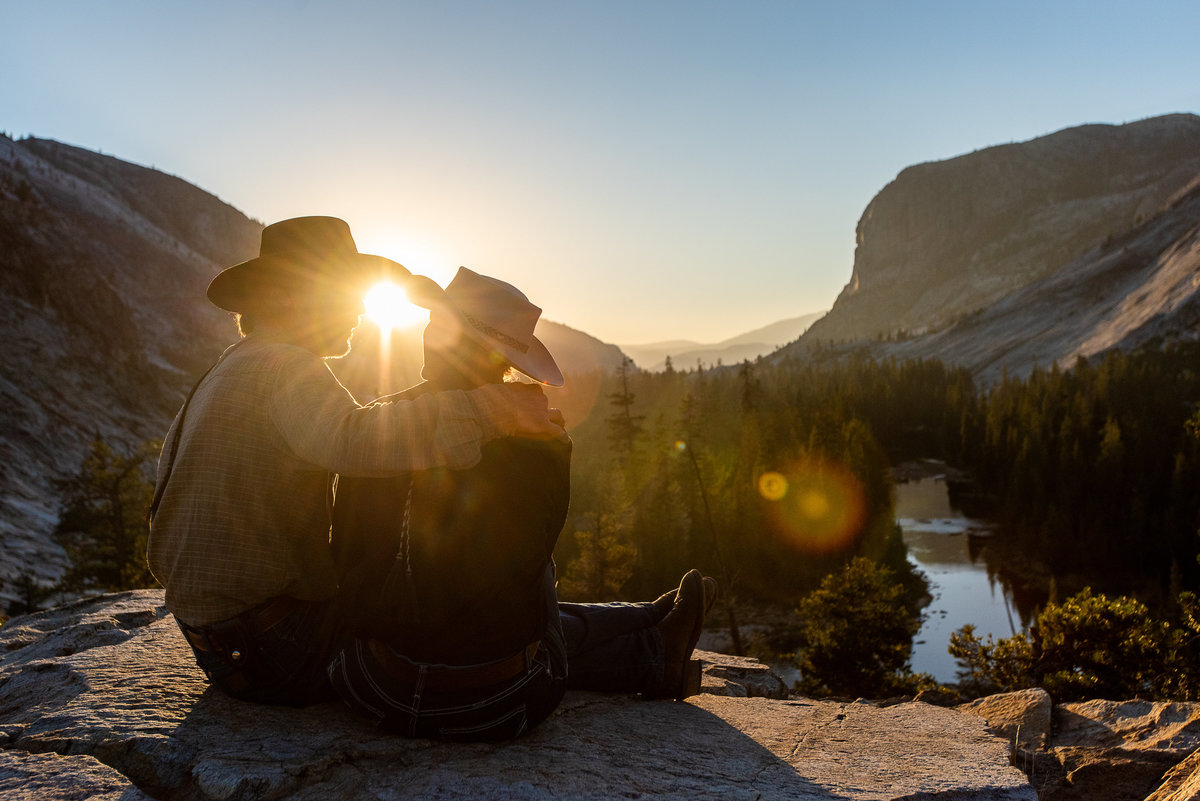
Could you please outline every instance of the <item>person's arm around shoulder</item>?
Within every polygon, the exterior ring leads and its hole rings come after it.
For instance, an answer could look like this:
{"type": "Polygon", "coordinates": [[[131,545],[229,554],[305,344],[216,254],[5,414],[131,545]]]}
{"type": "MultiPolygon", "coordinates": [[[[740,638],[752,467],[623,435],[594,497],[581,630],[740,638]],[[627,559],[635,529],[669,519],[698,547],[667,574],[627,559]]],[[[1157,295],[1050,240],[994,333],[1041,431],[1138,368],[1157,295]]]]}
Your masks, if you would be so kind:
{"type": "Polygon", "coordinates": [[[549,438],[565,436],[562,427],[552,422],[544,395],[538,386],[490,386],[468,392],[454,391],[431,394],[409,401],[382,401],[361,408],[320,359],[306,358],[301,351],[280,366],[270,399],[270,414],[283,439],[298,457],[332,471],[347,475],[384,475],[439,467],[468,468],[479,462],[481,444],[504,435],[549,438]]]}

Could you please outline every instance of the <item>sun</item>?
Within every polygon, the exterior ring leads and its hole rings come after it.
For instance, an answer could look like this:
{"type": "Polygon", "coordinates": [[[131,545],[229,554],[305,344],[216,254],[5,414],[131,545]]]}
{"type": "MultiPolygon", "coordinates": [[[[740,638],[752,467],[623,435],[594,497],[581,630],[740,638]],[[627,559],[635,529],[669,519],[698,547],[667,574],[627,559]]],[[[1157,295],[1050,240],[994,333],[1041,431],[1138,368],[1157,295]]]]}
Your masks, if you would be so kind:
{"type": "Polygon", "coordinates": [[[387,332],[393,329],[409,327],[422,323],[427,319],[428,312],[410,302],[402,287],[390,281],[384,281],[374,285],[365,295],[364,302],[367,317],[383,331],[387,332]]]}

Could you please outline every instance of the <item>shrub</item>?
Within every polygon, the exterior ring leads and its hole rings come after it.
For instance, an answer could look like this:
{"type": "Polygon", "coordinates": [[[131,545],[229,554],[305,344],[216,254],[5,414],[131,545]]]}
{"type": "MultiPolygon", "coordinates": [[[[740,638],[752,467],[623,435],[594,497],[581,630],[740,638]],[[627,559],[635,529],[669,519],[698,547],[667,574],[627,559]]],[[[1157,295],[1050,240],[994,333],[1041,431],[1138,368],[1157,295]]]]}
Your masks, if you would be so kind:
{"type": "Polygon", "coordinates": [[[876,697],[911,690],[914,683],[909,668],[913,636],[918,623],[908,612],[904,603],[905,589],[894,580],[892,572],[863,557],[856,557],[841,570],[826,577],[818,588],[800,602],[798,613],[802,619],[801,646],[798,662],[804,676],[800,687],[805,692],[852,696],[876,697]]]}
{"type": "Polygon", "coordinates": [[[1144,603],[1127,597],[1110,598],[1086,588],[1062,603],[1050,603],[1037,615],[1029,633],[993,641],[990,636],[983,642],[969,625],[952,634],[949,651],[959,661],[962,687],[976,694],[1041,686],[1058,701],[1098,698],[1116,699],[1142,697],[1195,698],[1200,690],[1197,638],[1200,633],[1200,604],[1190,592],[1179,597],[1180,615],[1177,621],[1154,619],[1144,603]]]}

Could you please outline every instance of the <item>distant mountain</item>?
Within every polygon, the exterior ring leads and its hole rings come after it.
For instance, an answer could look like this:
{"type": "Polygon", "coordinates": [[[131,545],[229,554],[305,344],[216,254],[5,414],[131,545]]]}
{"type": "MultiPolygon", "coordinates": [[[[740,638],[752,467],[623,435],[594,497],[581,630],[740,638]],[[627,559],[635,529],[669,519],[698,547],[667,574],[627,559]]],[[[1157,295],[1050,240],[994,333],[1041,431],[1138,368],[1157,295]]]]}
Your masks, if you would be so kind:
{"type": "Polygon", "coordinates": [[[1037,365],[1071,365],[1077,356],[1195,337],[1199,320],[1196,279],[1200,272],[1200,196],[1200,116],[1171,115],[1120,126],[1086,125],[1023,143],[998,146],[949,160],[906,169],[871,201],[861,221],[853,278],[827,316],[814,324],[799,342],[780,351],[776,358],[807,354],[814,349],[860,348],[879,356],[932,357],[969,367],[985,386],[1006,372],[1025,376],[1037,365]]]}
{"type": "Polygon", "coordinates": [[[859,220],[853,276],[827,315],[805,332],[804,341],[839,342],[937,329],[982,309],[1144,223],[1182,193],[1200,171],[1200,116],[1177,114],[1121,125],[1083,125],[1022,143],[992,147],[951,159],[908,167],[874,197],[859,220]]]}
{"type": "Polygon", "coordinates": [[[698,362],[707,367],[715,365],[719,361],[727,365],[740,363],[745,360],[753,360],[797,339],[817,320],[823,316],[824,312],[817,312],[776,322],[758,329],[712,344],[704,344],[686,340],[677,340],[639,345],[620,345],[621,349],[633,359],[638,366],[651,371],[659,371],[665,368],[665,360],[669,355],[674,366],[680,369],[695,367],[698,362]]]}
{"type": "MultiPolygon", "coordinates": [[[[117,446],[130,446],[163,434],[191,384],[237,335],[231,317],[206,301],[205,286],[220,269],[257,254],[261,224],[184,180],[87,150],[44,139],[11,140],[0,135],[0,339],[6,344],[0,366],[0,402],[5,410],[0,435],[0,582],[0,597],[14,598],[11,578],[28,569],[45,584],[57,578],[66,564],[64,552],[49,538],[58,516],[54,480],[76,472],[92,438],[98,434],[117,446]]],[[[618,348],[557,323],[543,322],[537,329],[569,378],[578,375],[582,390],[593,384],[590,373],[617,365],[623,357],[618,348]]],[[[381,385],[378,333],[364,329],[350,358],[332,365],[341,379],[364,401],[381,385]]],[[[402,389],[420,373],[419,330],[396,338],[390,390],[402,389]]],[[[575,409],[569,391],[552,401],[565,409],[575,409]]]]}

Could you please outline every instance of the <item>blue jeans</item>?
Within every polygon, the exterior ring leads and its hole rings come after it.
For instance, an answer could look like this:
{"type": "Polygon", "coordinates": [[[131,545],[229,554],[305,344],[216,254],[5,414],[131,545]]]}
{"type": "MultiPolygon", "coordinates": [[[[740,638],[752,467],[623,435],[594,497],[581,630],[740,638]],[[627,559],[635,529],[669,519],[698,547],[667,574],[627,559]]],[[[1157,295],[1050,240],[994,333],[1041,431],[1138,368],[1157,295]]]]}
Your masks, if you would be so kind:
{"type": "Polygon", "coordinates": [[[278,705],[302,706],[332,699],[333,695],[326,673],[330,655],[342,638],[341,616],[332,602],[326,601],[297,602],[297,609],[265,631],[256,624],[253,611],[198,629],[177,621],[192,646],[198,664],[213,685],[239,700],[278,705]]]}
{"type": "Polygon", "coordinates": [[[552,568],[545,574],[544,595],[548,622],[537,652],[519,675],[490,686],[467,689],[432,690],[426,685],[433,676],[444,677],[479,667],[434,665],[415,662],[392,650],[391,657],[404,663],[406,677],[401,679],[380,662],[365,639],[356,639],[337,652],[329,666],[329,679],[336,692],[350,708],[368,717],[382,728],[402,735],[464,741],[499,740],[519,736],[546,718],[559,703],[566,688],[612,692],[648,692],[662,679],[664,667],[662,642],[652,604],[622,603],[589,604],[557,603],[552,568]]]}
{"type": "Polygon", "coordinates": [[[364,715],[382,729],[410,737],[422,737],[453,741],[493,741],[518,737],[550,715],[563,696],[564,686],[563,678],[554,674],[548,649],[540,648],[537,654],[527,661],[524,670],[509,679],[479,687],[439,689],[436,682],[473,669],[479,666],[451,666],[417,663],[392,650],[391,661],[407,664],[412,677],[401,679],[379,660],[366,639],[358,638],[340,650],[329,665],[329,679],[336,692],[350,708],[364,715]]]}
{"type": "Polygon", "coordinates": [[[648,692],[662,681],[664,670],[663,645],[652,603],[597,603],[596,604],[564,603],[557,604],[568,669],[567,688],[606,692],[648,692]]]}

